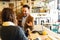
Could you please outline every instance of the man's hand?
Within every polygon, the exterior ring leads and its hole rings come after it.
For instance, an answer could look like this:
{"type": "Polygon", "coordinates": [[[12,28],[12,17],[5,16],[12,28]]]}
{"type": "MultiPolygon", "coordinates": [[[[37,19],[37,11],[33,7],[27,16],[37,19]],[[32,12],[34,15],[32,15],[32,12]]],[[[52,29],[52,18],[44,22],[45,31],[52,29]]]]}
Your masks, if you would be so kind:
{"type": "Polygon", "coordinates": [[[28,22],[27,24],[28,26],[32,26],[33,25],[32,22],[28,22]]]}

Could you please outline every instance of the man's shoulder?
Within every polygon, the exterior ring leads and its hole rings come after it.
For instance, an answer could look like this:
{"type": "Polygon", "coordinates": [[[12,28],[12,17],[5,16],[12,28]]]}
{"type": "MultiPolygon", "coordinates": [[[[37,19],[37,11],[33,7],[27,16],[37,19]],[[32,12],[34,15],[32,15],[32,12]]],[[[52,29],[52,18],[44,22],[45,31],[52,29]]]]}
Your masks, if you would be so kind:
{"type": "Polygon", "coordinates": [[[28,18],[33,18],[33,16],[29,15],[28,18]]]}
{"type": "Polygon", "coordinates": [[[34,19],[30,14],[27,19],[29,21],[34,19]]]}

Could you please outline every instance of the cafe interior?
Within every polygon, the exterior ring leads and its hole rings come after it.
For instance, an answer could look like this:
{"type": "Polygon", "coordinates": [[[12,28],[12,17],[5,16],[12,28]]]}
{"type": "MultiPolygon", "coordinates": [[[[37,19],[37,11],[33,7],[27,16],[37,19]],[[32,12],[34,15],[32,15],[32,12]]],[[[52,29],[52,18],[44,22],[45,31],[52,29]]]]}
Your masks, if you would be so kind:
{"type": "MultiPolygon", "coordinates": [[[[34,18],[33,23],[34,24],[33,27],[34,25],[33,30],[34,32],[29,34],[31,35],[26,38],[29,38],[30,36],[31,40],[60,40],[60,13],[59,15],[60,11],[60,0],[0,0],[0,26],[2,23],[2,22],[1,18],[2,20],[1,16],[1,12],[3,8],[7,7],[12,8],[15,13],[17,14],[21,13],[21,7],[24,5],[29,5],[30,7],[30,15],[34,18]]],[[[1,30],[1,27],[0,28],[1,30]]],[[[0,33],[1,33],[1,32],[0,31],[0,33]]],[[[0,39],[1,40],[1,37],[0,39]]]]}

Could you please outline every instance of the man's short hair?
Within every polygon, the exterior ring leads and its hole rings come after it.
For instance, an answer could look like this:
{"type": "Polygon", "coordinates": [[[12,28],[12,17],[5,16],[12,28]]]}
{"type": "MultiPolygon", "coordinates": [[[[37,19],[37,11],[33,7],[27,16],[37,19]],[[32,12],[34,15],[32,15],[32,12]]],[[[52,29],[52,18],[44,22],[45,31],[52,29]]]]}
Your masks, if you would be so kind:
{"type": "Polygon", "coordinates": [[[31,8],[27,5],[23,5],[23,8],[25,8],[25,7],[29,9],[31,8]]]}

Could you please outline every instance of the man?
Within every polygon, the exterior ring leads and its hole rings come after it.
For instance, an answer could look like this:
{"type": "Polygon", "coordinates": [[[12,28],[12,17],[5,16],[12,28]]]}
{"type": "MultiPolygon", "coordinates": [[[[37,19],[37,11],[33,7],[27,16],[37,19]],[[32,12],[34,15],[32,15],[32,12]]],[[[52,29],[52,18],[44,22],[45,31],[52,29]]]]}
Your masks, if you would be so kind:
{"type": "Polygon", "coordinates": [[[30,10],[30,7],[27,5],[23,5],[22,10],[21,8],[21,13],[17,16],[18,20],[18,24],[20,27],[21,25],[25,32],[28,28],[31,30],[33,29],[33,17],[29,14],[30,10]]]}

